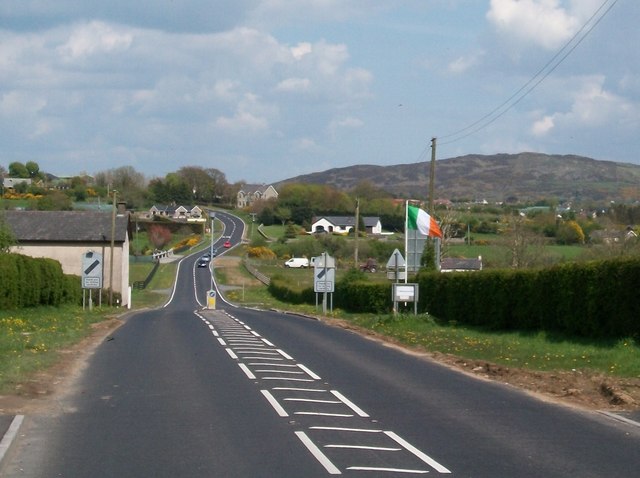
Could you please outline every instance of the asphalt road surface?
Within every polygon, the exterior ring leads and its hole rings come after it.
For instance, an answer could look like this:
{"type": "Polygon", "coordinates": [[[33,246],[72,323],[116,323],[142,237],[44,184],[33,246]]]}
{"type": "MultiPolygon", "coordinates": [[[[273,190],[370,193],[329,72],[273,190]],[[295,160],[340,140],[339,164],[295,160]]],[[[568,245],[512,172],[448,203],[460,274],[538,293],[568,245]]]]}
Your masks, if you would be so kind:
{"type": "MultiPolygon", "coordinates": [[[[489,477],[631,477],[640,474],[640,428],[597,414],[546,403],[505,385],[479,380],[345,330],[303,317],[233,307],[217,297],[217,310],[203,310],[211,282],[208,269],[195,267],[197,255],[182,260],[172,298],[162,309],[136,314],[99,346],[73,391],[61,400],[55,413],[27,416],[0,473],[4,477],[320,477],[335,475],[374,477],[418,476],[489,477]]],[[[243,225],[229,214],[218,214],[233,245],[239,243],[243,225]]]]}

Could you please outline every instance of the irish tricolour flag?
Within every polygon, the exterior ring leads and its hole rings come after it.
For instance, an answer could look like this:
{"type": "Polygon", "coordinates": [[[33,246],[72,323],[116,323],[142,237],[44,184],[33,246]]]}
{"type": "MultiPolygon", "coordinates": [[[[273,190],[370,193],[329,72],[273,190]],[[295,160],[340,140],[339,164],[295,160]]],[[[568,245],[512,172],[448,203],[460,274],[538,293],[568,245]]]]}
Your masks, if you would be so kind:
{"type": "Polygon", "coordinates": [[[425,211],[415,206],[407,205],[407,228],[410,229],[416,230],[421,234],[428,236],[442,238],[442,233],[436,221],[425,211]]]}

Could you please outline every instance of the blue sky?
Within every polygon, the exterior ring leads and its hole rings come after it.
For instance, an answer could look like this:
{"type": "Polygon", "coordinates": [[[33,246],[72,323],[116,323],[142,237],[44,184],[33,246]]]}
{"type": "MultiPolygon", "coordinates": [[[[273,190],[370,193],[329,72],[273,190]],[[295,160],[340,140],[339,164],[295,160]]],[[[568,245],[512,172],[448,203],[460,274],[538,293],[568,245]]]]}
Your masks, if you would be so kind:
{"type": "Polygon", "coordinates": [[[429,160],[431,137],[438,137],[437,159],[474,153],[487,154],[529,151],[559,154],[577,154],[603,160],[640,163],[640,28],[640,2],[633,0],[289,0],[59,0],[1,0],[0,5],[0,165],[36,160],[44,171],[59,175],[97,172],[130,165],[150,179],[192,165],[222,170],[229,181],[272,182],[312,172],[358,164],[391,165],[429,160]],[[547,77],[524,97],[516,92],[529,90],[543,75],[547,77]],[[502,105],[493,115],[467,129],[502,105]]]}

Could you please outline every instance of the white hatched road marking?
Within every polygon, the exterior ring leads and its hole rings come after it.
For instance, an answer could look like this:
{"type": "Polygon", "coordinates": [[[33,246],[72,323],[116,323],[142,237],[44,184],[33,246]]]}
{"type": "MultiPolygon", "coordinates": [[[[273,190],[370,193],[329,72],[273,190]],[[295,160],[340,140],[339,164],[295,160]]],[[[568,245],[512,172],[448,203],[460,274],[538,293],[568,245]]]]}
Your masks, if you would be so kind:
{"type": "Polygon", "coordinates": [[[341,472],[308,437],[304,432],[297,431],[295,434],[303,443],[319,462],[324,466],[328,473],[333,474],[341,474],[341,472]]]}
{"type": "MultiPolygon", "coordinates": [[[[289,354],[262,337],[248,326],[226,312],[228,319],[214,325],[207,319],[198,315],[209,328],[231,358],[235,360],[255,360],[249,363],[237,362],[240,368],[249,379],[262,381],[311,382],[322,380],[320,376],[304,365],[296,362],[289,354]],[[255,373],[278,374],[278,376],[257,377],[255,373]],[[311,378],[298,378],[290,376],[307,374],[311,378]],[[283,370],[296,368],[301,371],[283,370]],[[252,370],[248,367],[264,367],[252,370]],[[218,331],[224,335],[224,339],[219,336],[218,331]],[[287,361],[294,363],[276,363],[287,361]]],[[[369,418],[368,414],[337,390],[288,386],[275,386],[271,390],[283,392],[294,392],[332,394],[337,400],[317,398],[295,397],[281,397],[282,402],[291,403],[305,403],[329,405],[344,405],[356,414],[347,413],[312,411],[287,411],[269,390],[260,390],[267,401],[280,417],[288,417],[292,414],[296,416],[323,417],[342,419],[369,418]]],[[[408,452],[443,475],[451,473],[448,469],[392,431],[365,428],[311,425],[308,430],[353,433],[356,438],[358,433],[369,434],[383,434],[401,447],[351,443],[324,443],[323,448],[330,450],[364,450],[388,453],[408,452]]],[[[304,431],[294,431],[296,435],[310,452],[325,468],[329,474],[341,474],[340,470],[304,431]]],[[[426,474],[429,470],[395,467],[353,466],[344,465],[346,470],[403,474],[426,474]]]]}

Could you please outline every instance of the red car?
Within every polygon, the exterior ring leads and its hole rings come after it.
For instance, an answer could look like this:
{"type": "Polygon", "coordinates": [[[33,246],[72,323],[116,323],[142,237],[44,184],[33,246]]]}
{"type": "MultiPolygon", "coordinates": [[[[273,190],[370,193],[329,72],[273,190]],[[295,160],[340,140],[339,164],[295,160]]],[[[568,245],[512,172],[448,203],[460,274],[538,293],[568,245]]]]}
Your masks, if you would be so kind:
{"type": "Polygon", "coordinates": [[[229,248],[231,247],[231,243],[228,239],[225,243],[224,241],[223,247],[225,248],[229,248]]]}

